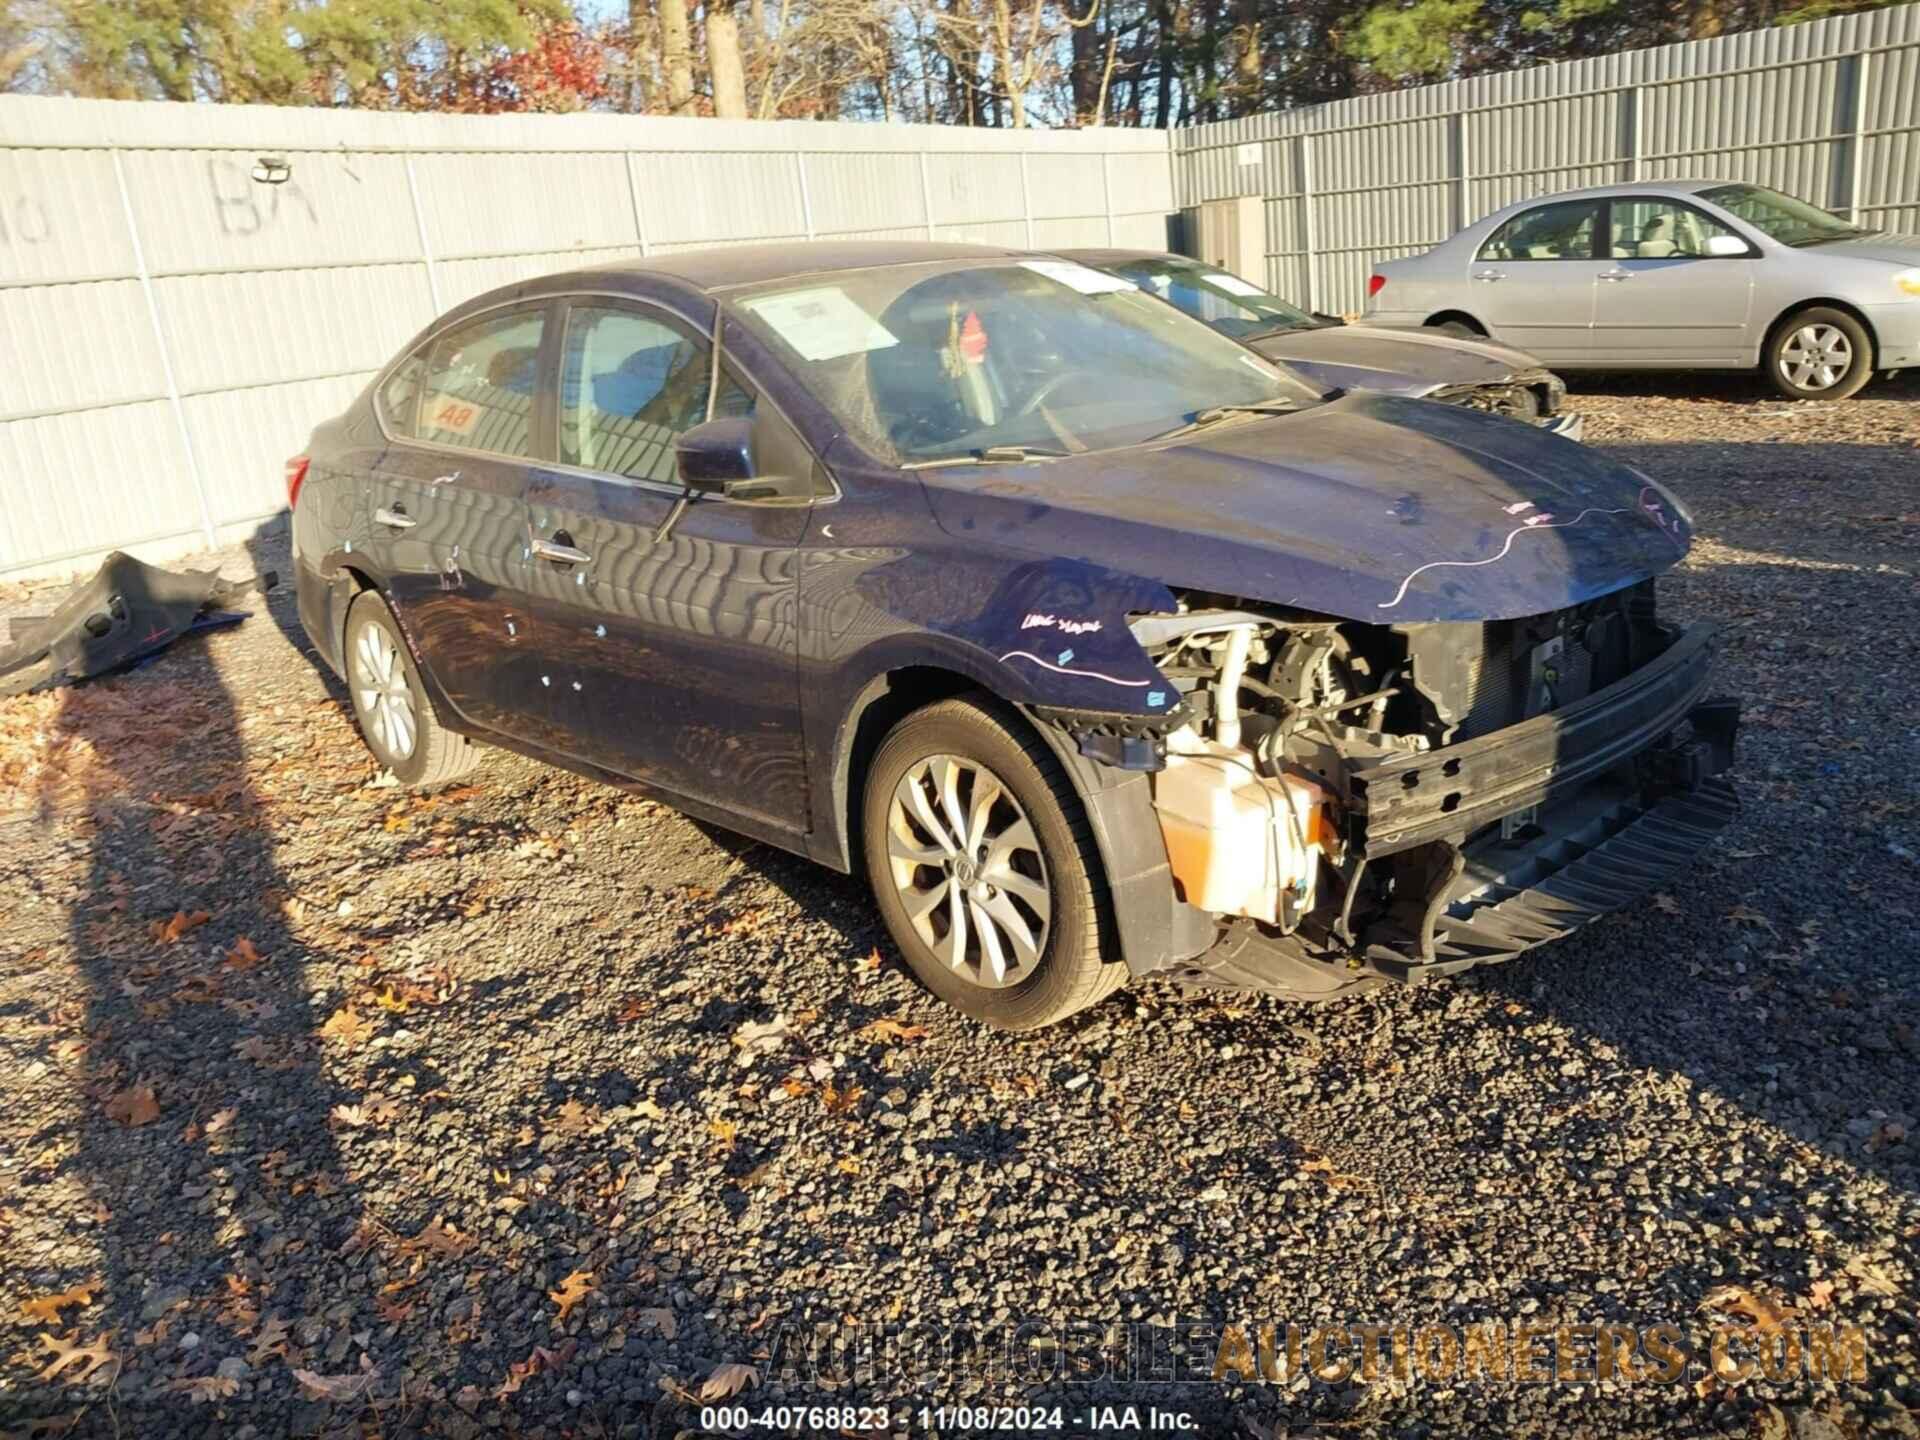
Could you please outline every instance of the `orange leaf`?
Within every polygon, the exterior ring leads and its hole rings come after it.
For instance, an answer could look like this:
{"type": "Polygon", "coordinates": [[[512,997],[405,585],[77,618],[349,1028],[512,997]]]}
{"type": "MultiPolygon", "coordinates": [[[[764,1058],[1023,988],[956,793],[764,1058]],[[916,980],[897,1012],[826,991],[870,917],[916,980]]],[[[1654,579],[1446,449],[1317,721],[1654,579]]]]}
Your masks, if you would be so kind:
{"type": "Polygon", "coordinates": [[[259,953],[250,938],[244,936],[239,938],[225,955],[225,963],[228,967],[238,970],[250,970],[264,961],[267,957],[259,953]]]}
{"type": "Polygon", "coordinates": [[[23,1302],[20,1308],[25,1318],[46,1323],[59,1323],[61,1309],[74,1306],[85,1307],[91,1304],[93,1293],[101,1283],[96,1279],[73,1286],[59,1293],[23,1302]]]}
{"type": "Polygon", "coordinates": [[[575,1271],[566,1278],[558,1289],[549,1292],[549,1297],[559,1308],[557,1323],[565,1323],[572,1309],[585,1300],[595,1289],[592,1272],[575,1271]]]}
{"type": "Polygon", "coordinates": [[[130,1127],[148,1124],[157,1119],[160,1113],[154,1090],[150,1085],[136,1085],[117,1093],[106,1102],[105,1112],[108,1117],[130,1127]]]}
{"type": "Polygon", "coordinates": [[[882,1017],[873,1021],[857,1032],[857,1037],[874,1042],[897,1041],[908,1043],[924,1038],[929,1032],[924,1026],[907,1024],[895,1019],[882,1017]]]}
{"type": "Polygon", "coordinates": [[[372,1026],[356,1014],[352,1006],[348,1005],[337,1011],[322,1025],[320,1032],[323,1037],[336,1039],[350,1046],[357,1046],[365,1041],[372,1033],[372,1026]]]}

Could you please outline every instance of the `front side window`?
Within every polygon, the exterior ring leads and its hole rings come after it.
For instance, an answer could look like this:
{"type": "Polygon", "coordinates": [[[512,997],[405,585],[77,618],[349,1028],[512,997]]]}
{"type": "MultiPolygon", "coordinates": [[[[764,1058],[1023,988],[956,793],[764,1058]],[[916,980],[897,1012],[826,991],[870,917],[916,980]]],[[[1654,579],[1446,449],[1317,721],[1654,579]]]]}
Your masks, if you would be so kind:
{"type": "Polygon", "coordinates": [[[1065,454],[1140,443],[1219,407],[1308,405],[1320,394],[1272,363],[1122,280],[1064,260],[900,264],[752,287],[730,299],[731,319],[761,334],[817,399],[874,455],[902,464],[1024,450],[1065,454]]]}
{"type": "Polygon", "coordinates": [[[1691,206],[1671,199],[1643,198],[1610,202],[1611,255],[1615,258],[1690,258],[1707,256],[1710,236],[1738,236],[1727,226],[1691,206]]]}
{"type": "MultiPolygon", "coordinates": [[[[674,438],[706,419],[713,356],[708,342],[660,316],[628,308],[574,306],[569,313],[561,364],[560,457],[563,463],[635,479],[670,482],[675,478],[674,438]]],[[[739,416],[752,414],[752,397],[724,371],[717,414],[739,416]]]]}
{"type": "Polygon", "coordinates": [[[1782,193],[1758,186],[1731,184],[1699,191],[1700,198],[1724,209],[1782,244],[1798,247],[1860,237],[1869,232],[1841,220],[1829,212],[1782,193]]]}
{"type": "MultiPolygon", "coordinates": [[[[517,458],[532,454],[533,406],[545,317],[544,308],[486,315],[449,330],[427,346],[414,439],[517,458]]],[[[389,387],[400,381],[405,365],[389,382],[389,387]]]]}
{"type": "Polygon", "coordinates": [[[1229,272],[1189,261],[1145,259],[1115,265],[1112,271],[1220,331],[1238,337],[1280,329],[1312,328],[1319,324],[1308,313],[1229,272]]]}
{"type": "Polygon", "coordinates": [[[1483,246],[1477,258],[1481,260],[1523,261],[1528,260],[1594,260],[1594,240],[1598,227],[1601,201],[1574,201],[1542,206],[1517,215],[1498,228],[1483,246]]]}

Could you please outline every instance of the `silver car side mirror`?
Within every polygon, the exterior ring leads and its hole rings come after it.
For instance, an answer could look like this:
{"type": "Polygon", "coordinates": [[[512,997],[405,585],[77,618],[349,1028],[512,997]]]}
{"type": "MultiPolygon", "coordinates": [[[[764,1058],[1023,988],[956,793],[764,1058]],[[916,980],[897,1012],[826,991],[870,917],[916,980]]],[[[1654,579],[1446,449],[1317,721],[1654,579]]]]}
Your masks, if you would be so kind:
{"type": "Polygon", "coordinates": [[[1716,234],[1708,237],[1706,253],[1710,256],[1728,258],[1749,256],[1752,252],[1748,243],[1739,237],[1726,234],[1716,234]]]}

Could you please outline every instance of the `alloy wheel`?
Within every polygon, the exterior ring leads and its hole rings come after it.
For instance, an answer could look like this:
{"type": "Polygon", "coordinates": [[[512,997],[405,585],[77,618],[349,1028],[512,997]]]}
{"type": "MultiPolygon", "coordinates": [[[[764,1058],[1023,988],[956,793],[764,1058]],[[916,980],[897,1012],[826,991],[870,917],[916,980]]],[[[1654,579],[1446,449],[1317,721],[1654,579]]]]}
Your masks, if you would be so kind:
{"type": "Polygon", "coordinates": [[[418,735],[418,721],[413,695],[397,644],[382,624],[367,624],[361,630],[354,654],[353,688],[366,727],[370,735],[391,760],[404,761],[412,754],[418,735]]]}
{"type": "Polygon", "coordinates": [[[948,754],[938,754],[914,763],[896,786],[889,806],[887,843],[891,874],[910,923],[934,954],[959,975],[983,987],[998,989],[1019,983],[1032,975],[1045,951],[1053,907],[1046,864],[1033,824],[1009,788],[982,763],[948,754]]]}
{"type": "Polygon", "coordinates": [[[1854,356],[1853,346],[1847,335],[1836,326],[1822,323],[1805,325],[1791,335],[1782,349],[1779,361],[1780,372],[1789,383],[1803,390],[1818,391],[1829,389],[1846,376],[1852,367],[1854,356]]]}

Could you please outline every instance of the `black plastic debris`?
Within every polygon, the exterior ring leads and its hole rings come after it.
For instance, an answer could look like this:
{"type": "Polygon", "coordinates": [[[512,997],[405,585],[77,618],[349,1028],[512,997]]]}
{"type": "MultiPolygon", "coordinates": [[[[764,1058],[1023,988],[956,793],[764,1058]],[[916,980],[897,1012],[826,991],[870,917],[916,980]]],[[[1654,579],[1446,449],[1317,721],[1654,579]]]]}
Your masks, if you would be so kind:
{"type": "Polygon", "coordinates": [[[236,623],[246,615],[225,608],[241,596],[274,588],[278,575],[270,571],[247,581],[228,582],[212,572],[175,572],[152,567],[120,551],[108,556],[94,576],[68,594],[48,616],[13,618],[9,643],[0,648],[0,697],[62,685],[127,668],[192,631],[236,623]]]}

